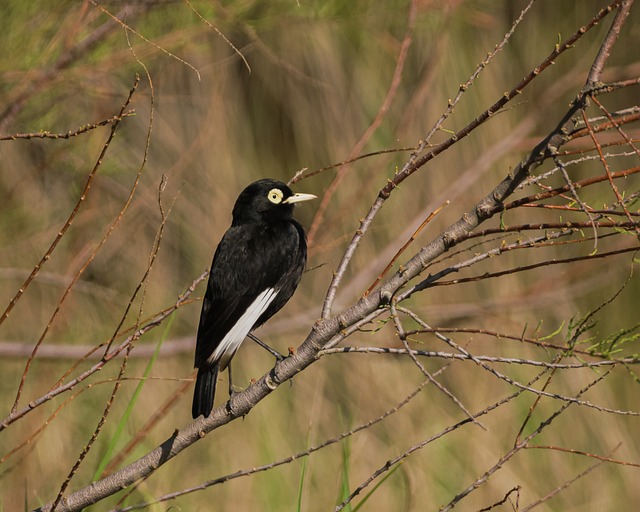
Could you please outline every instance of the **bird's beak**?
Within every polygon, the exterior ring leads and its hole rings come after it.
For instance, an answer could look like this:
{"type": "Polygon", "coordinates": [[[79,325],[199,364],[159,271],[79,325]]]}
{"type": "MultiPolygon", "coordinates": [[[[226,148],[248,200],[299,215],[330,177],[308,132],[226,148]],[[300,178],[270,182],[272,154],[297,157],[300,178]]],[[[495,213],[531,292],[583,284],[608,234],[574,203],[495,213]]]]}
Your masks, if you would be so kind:
{"type": "Polygon", "coordinates": [[[284,200],[283,203],[287,204],[291,204],[306,201],[317,198],[318,197],[312,194],[301,193],[297,193],[284,200]]]}

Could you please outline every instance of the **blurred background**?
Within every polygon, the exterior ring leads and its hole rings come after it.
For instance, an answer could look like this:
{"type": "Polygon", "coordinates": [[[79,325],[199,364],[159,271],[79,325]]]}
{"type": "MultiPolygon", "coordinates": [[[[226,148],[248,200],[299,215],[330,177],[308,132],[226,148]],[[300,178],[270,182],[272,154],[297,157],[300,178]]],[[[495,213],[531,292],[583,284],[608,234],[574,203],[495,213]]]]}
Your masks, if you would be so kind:
{"type": "MultiPolygon", "coordinates": [[[[47,328],[41,350],[29,370],[18,409],[48,392],[71,367],[67,382],[98,361],[94,357],[72,366],[90,348],[169,307],[209,265],[238,193],[250,182],[266,176],[288,181],[303,169],[310,173],[361,154],[377,153],[342,167],[333,167],[291,185],[296,191],[314,193],[321,199],[298,207],[296,215],[310,235],[309,269],[292,301],[257,334],[282,352],[301,343],[320,312],[329,282],[346,246],[380,190],[406,160],[480,62],[495,48],[527,3],[522,1],[417,1],[413,23],[407,1],[137,2],[30,2],[3,0],[2,59],[0,63],[0,134],[66,133],[117,115],[138,73],[142,77],[129,105],[136,113],[123,119],[70,229],[0,328],[0,402],[4,418],[11,410],[29,353],[47,328]],[[134,196],[119,222],[50,322],[66,289],[118,217],[141,170],[134,196]],[[163,175],[166,180],[161,199],[167,220],[149,278],[119,328],[135,289],[145,275],[162,217],[158,202],[163,175]],[[410,22],[412,40],[397,88],[381,114],[410,22]],[[339,173],[340,180],[319,217],[321,200],[339,173]],[[124,14],[132,34],[109,18],[124,14]]],[[[357,301],[428,214],[449,199],[450,203],[420,234],[399,262],[407,259],[486,195],[556,124],[581,87],[612,18],[607,18],[491,121],[415,174],[387,201],[350,264],[333,308],[336,314],[357,301]]],[[[255,408],[248,417],[215,431],[140,484],[124,503],[134,503],[297,453],[384,413],[425,380],[409,357],[346,354],[325,356],[255,408]]],[[[179,510],[328,510],[388,460],[466,416],[449,398],[429,385],[398,414],[304,459],[171,501],[179,510]]],[[[543,338],[562,346],[578,321],[617,292],[630,275],[632,252],[613,258],[545,268],[484,281],[431,288],[406,303],[433,326],[482,328],[510,335],[543,338]]],[[[35,138],[0,141],[0,302],[4,310],[66,222],[109,135],[108,125],[65,139],[35,138]]],[[[121,388],[100,437],[69,487],[81,488],[140,431],[145,434],[123,462],[142,456],[190,420],[194,337],[200,310],[200,300],[193,300],[135,343],[121,388]],[[151,429],[145,422],[161,410],[160,419],[151,429]],[[148,370],[140,395],[133,394],[148,370]],[[160,341],[160,355],[148,365],[160,341]]],[[[70,392],[46,403],[0,432],[0,510],[27,509],[52,500],[101,418],[119,368],[120,358],[70,392]]],[[[481,419],[486,430],[470,424],[413,453],[376,491],[363,510],[434,510],[446,504],[509,451],[535,397],[523,395],[481,419]]],[[[479,115],[608,3],[594,2],[536,2],[505,47],[477,79],[431,142],[441,142],[479,115]]],[[[598,460],[555,450],[524,450],[459,505],[465,511],[490,506],[519,485],[519,507],[526,507],[578,476],[598,460]]],[[[639,417],[574,405],[545,432],[538,442],[640,464],[639,417]]],[[[542,510],[623,510],[640,501],[637,467],[604,463],[538,507],[542,510]]],[[[515,390],[471,362],[454,362],[438,378],[472,413],[483,409],[515,390]]],[[[598,313],[594,327],[582,337],[585,349],[619,332],[631,337],[637,332],[640,285],[634,276],[613,304],[598,313]]],[[[620,367],[583,399],[617,411],[638,410],[638,379],[634,367],[620,367]]],[[[636,5],[604,73],[608,82],[640,76],[640,19],[636,5]]],[[[593,242],[509,253],[456,275],[463,277],[592,252],[593,242]]],[[[474,353],[545,360],[552,357],[536,346],[475,334],[459,334],[455,339],[474,353]]],[[[272,356],[248,342],[234,359],[234,383],[243,387],[273,366],[272,356]]],[[[391,326],[379,322],[348,338],[349,345],[402,347],[391,326]]],[[[553,380],[555,391],[570,396],[599,375],[594,369],[564,371],[553,380]]],[[[529,209],[507,218],[509,224],[562,220],[559,213],[529,209]]],[[[637,86],[603,98],[610,111],[638,103],[637,86]]],[[[440,261],[429,273],[500,244],[500,238],[440,261]]],[[[610,188],[585,192],[585,201],[602,206],[615,201],[610,188]]],[[[574,180],[601,172],[601,164],[594,160],[572,168],[574,180]]],[[[599,252],[633,245],[633,236],[601,239],[599,252]]],[[[539,369],[509,366],[509,377],[527,383],[539,369]]],[[[427,350],[448,350],[433,337],[415,336],[416,347],[427,350]]],[[[539,422],[561,405],[547,398],[534,413],[539,422]]],[[[424,358],[426,369],[436,372],[448,362],[424,358]]],[[[625,355],[639,353],[634,338],[621,349],[625,355]]],[[[615,159],[621,169],[632,165],[633,156],[615,159]]],[[[118,501],[111,498],[93,508],[106,511],[118,501]]],[[[637,191],[638,180],[627,179],[624,190],[637,191]]],[[[585,139],[570,146],[575,152],[591,143],[585,139]]],[[[201,283],[191,298],[205,293],[201,283]]],[[[634,124],[626,132],[639,138],[634,124]]]]}

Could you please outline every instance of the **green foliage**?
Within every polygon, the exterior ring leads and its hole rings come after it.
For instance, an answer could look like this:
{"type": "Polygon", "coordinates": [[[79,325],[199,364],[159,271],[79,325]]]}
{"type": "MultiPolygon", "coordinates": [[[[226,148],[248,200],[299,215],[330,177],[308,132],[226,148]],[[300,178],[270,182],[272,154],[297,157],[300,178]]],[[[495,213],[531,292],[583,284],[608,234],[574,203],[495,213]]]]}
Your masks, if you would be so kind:
{"type": "MultiPolygon", "coordinates": [[[[630,327],[615,331],[598,340],[589,340],[591,343],[587,350],[592,354],[601,357],[610,358],[627,353],[631,350],[637,350],[637,346],[633,346],[640,338],[640,322],[630,327]]],[[[633,353],[632,357],[637,358],[637,353],[633,353]]]]}

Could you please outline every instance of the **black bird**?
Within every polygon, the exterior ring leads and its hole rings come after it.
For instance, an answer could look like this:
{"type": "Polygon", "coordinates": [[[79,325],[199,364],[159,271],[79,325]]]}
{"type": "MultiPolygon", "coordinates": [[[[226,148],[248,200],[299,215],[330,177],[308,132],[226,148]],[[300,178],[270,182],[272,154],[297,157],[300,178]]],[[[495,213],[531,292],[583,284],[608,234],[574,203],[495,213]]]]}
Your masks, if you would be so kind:
{"type": "Polygon", "coordinates": [[[307,251],[304,229],[293,217],[294,203],[316,198],[310,194],[294,194],[286,184],[272,179],[262,179],[247,186],[240,194],[233,209],[232,224],[221,240],[214,255],[198,328],[195,361],[198,372],[192,408],[193,419],[202,414],[207,418],[212,411],[218,373],[225,369],[245,338],[254,329],[262,325],[283,307],[293,294],[299,282],[306,263],[307,251]]]}

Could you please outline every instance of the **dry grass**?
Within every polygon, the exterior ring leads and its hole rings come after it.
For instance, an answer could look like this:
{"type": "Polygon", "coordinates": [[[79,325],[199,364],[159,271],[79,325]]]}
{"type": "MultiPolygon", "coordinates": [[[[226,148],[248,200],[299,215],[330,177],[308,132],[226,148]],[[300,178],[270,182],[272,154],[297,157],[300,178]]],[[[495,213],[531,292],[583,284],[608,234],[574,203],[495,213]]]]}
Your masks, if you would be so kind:
{"type": "MultiPolygon", "coordinates": [[[[408,7],[402,2],[244,2],[194,6],[237,46],[251,66],[251,74],[233,49],[183,3],[159,4],[129,20],[136,31],[197,69],[201,74],[130,33],[133,49],[151,72],[153,90],[128,47],[123,29],[116,29],[85,54],[45,78],[37,76],[83,38],[90,37],[108,18],[93,5],[69,3],[28,13],[30,2],[9,2],[1,42],[6,51],[0,68],[2,105],[16,105],[31,83],[35,90],[2,128],[1,134],[71,131],[116,115],[137,72],[143,76],[131,104],[136,116],[124,118],[83,205],[57,250],[0,327],[0,341],[32,348],[47,326],[63,293],[122,209],[143,160],[153,91],[153,123],[148,158],[134,197],[120,223],[83,274],[47,331],[45,347],[95,346],[111,337],[147,267],[160,221],[158,186],[165,175],[164,209],[175,199],[145,291],[136,297],[124,326],[133,326],[142,303],[142,319],[168,307],[209,264],[238,192],[248,183],[265,175],[287,181],[301,168],[316,169],[344,160],[369,126],[386,96],[407,25],[408,7]]],[[[271,395],[245,418],[213,432],[141,483],[126,503],[135,503],[298,453],[383,414],[423,382],[424,377],[407,355],[329,354],[271,395]]],[[[451,203],[419,234],[412,247],[425,245],[492,189],[555,124],[582,83],[609,23],[608,18],[506,110],[405,182],[388,201],[351,262],[333,310],[340,311],[356,300],[428,214],[448,199],[451,203]]],[[[338,503],[346,464],[351,491],[391,458],[465,418],[463,411],[433,386],[426,386],[400,413],[309,456],[300,493],[301,460],[181,497],[172,503],[182,510],[291,510],[329,510],[338,503]]],[[[549,342],[565,343],[569,320],[583,317],[615,293],[628,278],[632,253],[611,258],[550,267],[478,282],[429,289],[405,303],[434,326],[483,328],[509,335],[545,336],[561,329],[549,342]]],[[[422,138],[475,67],[500,40],[524,6],[521,2],[419,2],[413,39],[398,91],[380,126],[362,152],[412,147],[422,138]]],[[[66,140],[41,139],[0,141],[0,304],[8,304],[65,222],[109,133],[109,125],[66,140]]],[[[29,509],[52,500],[98,423],[118,372],[117,361],[67,393],[32,411],[0,433],[0,457],[29,438],[30,442],[0,466],[0,510],[29,509]],[[32,436],[65,400],[75,394],[40,434],[32,436]]],[[[433,510],[445,505],[509,451],[536,397],[526,393],[479,419],[485,428],[469,423],[410,455],[363,506],[363,510],[433,510]]],[[[313,237],[307,272],[293,300],[260,333],[281,352],[300,344],[319,315],[326,290],[340,257],[380,188],[408,158],[407,150],[369,157],[350,164],[313,237]]],[[[599,2],[538,3],[500,54],[473,85],[444,127],[458,131],[542,60],[557,42],[591,19],[599,2]]],[[[525,449],[460,504],[462,510],[478,510],[500,500],[518,485],[520,511],[572,479],[598,460],[557,450],[525,449]]],[[[533,443],[573,449],[640,465],[639,418],[573,404],[533,443]]],[[[197,300],[177,310],[168,329],[164,324],[139,339],[138,347],[179,340],[177,353],[161,353],[126,425],[124,439],[135,436],[192,372],[192,342],[201,306],[197,300]]],[[[542,505],[537,510],[617,510],[639,502],[638,467],[605,462],[542,505]]],[[[453,361],[437,379],[474,414],[516,390],[470,361],[453,361]]],[[[73,490],[88,484],[148,362],[133,350],[119,394],[100,437],[70,484],[73,490]]],[[[607,408],[638,413],[637,366],[620,367],[580,399],[607,408]]],[[[591,343],[637,323],[640,283],[635,275],[615,302],[598,315],[598,324],[581,338],[591,343]]],[[[590,243],[517,251],[453,275],[457,278],[591,252],[590,243]]],[[[551,356],[541,347],[479,334],[458,334],[451,337],[474,353],[548,361],[551,356]]],[[[190,420],[191,387],[176,399],[126,460],[145,454],[190,420]]],[[[638,9],[636,5],[605,74],[607,82],[638,76],[638,9]]],[[[73,363],[70,358],[36,357],[27,377],[19,408],[48,391],[73,363]]],[[[272,359],[248,342],[235,358],[234,381],[243,387],[272,367],[272,359]]],[[[23,355],[0,359],[2,411],[9,414],[27,358],[23,355]]],[[[605,368],[557,371],[548,390],[570,397],[605,372],[605,368]]],[[[376,332],[357,332],[347,341],[354,346],[403,347],[389,321],[376,332]]],[[[504,215],[508,224],[559,220],[558,212],[526,209],[504,215]]],[[[334,168],[293,185],[295,190],[323,194],[337,173],[334,168]]],[[[539,372],[539,368],[494,364],[496,369],[525,384],[539,372]]],[[[542,398],[524,435],[561,406],[561,401],[542,398]]],[[[609,111],[637,103],[637,87],[607,97],[609,111]]],[[[496,245],[497,241],[437,262],[424,276],[496,245]]],[[[431,335],[414,335],[415,348],[447,351],[448,347],[431,335]]],[[[616,198],[604,187],[582,198],[591,205],[610,205],[616,198]]],[[[633,244],[625,237],[599,240],[600,253],[633,244]]],[[[600,171],[595,161],[571,169],[575,181],[600,171]]],[[[304,205],[296,214],[306,227],[313,224],[314,207],[304,205]]],[[[431,373],[450,363],[432,357],[421,361],[431,373]]],[[[637,176],[624,182],[628,194],[638,190],[637,176]]],[[[637,342],[626,345],[624,355],[638,354],[637,342]]],[[[94,507],[100,511],[116,505],[114,498],[94,507]]],[[[637,167],[638,155],[619,160],[637,167]]],[[[81,362],[73,377],[96,361],[81,362]]],[[[451,135],[443,131],[433,139],[436,144],[451,135]]],[[[637,123],[626,129],[637,140],[637,123]]]]}

